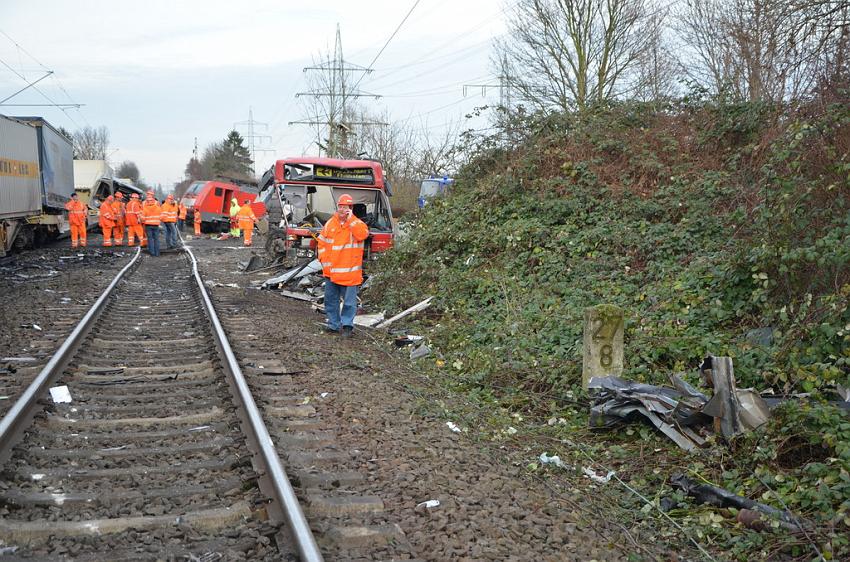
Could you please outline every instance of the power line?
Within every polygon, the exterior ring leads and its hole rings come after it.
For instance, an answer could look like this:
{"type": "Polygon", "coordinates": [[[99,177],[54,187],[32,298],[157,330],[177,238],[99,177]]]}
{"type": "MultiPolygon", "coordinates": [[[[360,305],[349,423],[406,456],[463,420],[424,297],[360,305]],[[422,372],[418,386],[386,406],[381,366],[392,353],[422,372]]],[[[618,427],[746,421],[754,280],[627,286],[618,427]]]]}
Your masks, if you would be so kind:
{"type": "MultiPolygon", "coordinates": [[[[64,87],[58,77],[38,59],[19,44],[10,36],[0,28],[0,33],[16,46],[19,52],[23,52],[46,71],[49,71],[55,80],[58,87],[65,95],[71,103],[69,104],[57,104],[51,100],[42,92],[36,88],[33,88],[40,93],[58,108],[78,127],[80,127],[65,110],[62,106],[70,106],[75,108],[80,116],[87,125],[89,124],[84,115],[78,109],[85,104],[77,104],[64,87]]],[[[10,67],[8,67],[14,72],[23,79],[27,79],[10,67]]]]}
{"type": "MultiPolygon", "coordinates": [[[[410,9],[381,49],[372,61],[368,66],[371,69],[380,56],[407,20],[414,10],[417,7],[421,0],[416,0],[412,7],[410,9]]],[[[365,75],[364,75],[355,83],[354,88],[356,88],[362,80],[365,75]]]]}
{"type": "MultiPolygon", "coordinates": [[[[79,128],[79,124],[68,114],[65,108],[58,104],[52,99],[43,92],[37,87],[33,85],[32,88],[44,97],[53,107],[57,107],[59,109],[79,128]]],[[[25,77],[0,58],[0,63],[4,65],[16,75],[24,81],[29,82],[25,77]]]]}
{"type": "Polygon", "coordinates": [[[246,125],[248,128],[248,132],[243,138],[249,139],[252,163],[251,164],[252,171],[256,176],[256,153],[275,152],[270,148],[265,148],[261,146],[257,146],[257,138],[261,144],[265,139],[272,140],[270,135],[255,134],[255,126],[263,127],[268,130],[268,124],[254,120],[252,107],[249,107],[249,120],[234,123],[234,129],[241,125],[246,125]]]}

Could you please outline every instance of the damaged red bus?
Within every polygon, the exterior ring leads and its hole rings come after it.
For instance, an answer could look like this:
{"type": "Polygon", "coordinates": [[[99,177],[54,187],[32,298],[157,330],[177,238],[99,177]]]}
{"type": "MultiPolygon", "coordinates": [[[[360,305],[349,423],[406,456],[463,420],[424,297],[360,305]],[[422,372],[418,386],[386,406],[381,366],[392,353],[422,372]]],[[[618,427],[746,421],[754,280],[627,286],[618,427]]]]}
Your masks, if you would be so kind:
{"type": "Polygon", "coordinates": [[[266,247],[268,254],[274,256],[285,256],[287,260],[293,262],[315,259],[317,251],[317,237],[323,226],[336,211],[336,202],[342,194],[350,195],[354,201],[352,212],[368,225],[370,234],[366,241],[364,261],[375,258],[381,253],[391,248],[396,233],[389,201],[391,190],[380,163],[372,160],[349,160],[322,158],[299,157],[277,160],[274,169],[274,180],[267,183],[258,200],[264,203],[268,211],[270,229],[266,247]]]}

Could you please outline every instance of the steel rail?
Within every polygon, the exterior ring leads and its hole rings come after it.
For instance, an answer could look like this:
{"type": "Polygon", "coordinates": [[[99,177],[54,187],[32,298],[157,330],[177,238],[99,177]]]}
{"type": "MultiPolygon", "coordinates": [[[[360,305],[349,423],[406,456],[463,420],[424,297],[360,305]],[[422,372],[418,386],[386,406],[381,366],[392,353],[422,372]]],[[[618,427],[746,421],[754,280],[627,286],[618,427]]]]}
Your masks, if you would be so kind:
{"type": "Polygon", "coordinates": [[[32,409],[36,402],[56,375],[60,373],[65,367],[105,306],[108,299],[125,274],[136,264],[141,253],[140,248],[136,248],[136,254],[124,268],[120,271],[52,357],[0,422],[0,460],[5,461],[7,455],[11,450],[11,445],[23,426],[27,422],[32,409]]]}
{"type": "Polygon", "coordinates": [[[191,258],[193,271],[205,308],[213,326],[214,334],[220,349],[226,360],[226,367],[230,372],[251,431],[259,449],[259,453],[270,478],[272,488],[273,498],[281,509],[294,539],[302,562],[324,562],[321,554],[296,496],[280,460],[275,447],[232,349],[199,273],[197,260],[189,247],[184,245],[184,249],[191,258]]]}

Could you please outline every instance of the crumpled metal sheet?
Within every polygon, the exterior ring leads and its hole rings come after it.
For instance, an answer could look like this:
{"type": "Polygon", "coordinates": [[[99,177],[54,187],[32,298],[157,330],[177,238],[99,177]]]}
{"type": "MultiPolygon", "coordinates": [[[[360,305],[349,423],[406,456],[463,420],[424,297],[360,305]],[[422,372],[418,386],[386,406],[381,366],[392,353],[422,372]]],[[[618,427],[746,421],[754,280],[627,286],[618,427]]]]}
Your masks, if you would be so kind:
{"type": "Polygon", "coordinates": [[[701,410],[707,401],[707,397],[673,374],[672,378],[675,388],[658,386],[628,381],[615,376],[595,377],[589,381],[589,390],[594,392],[595,396],[590,413],[590,427],[595,428],[610,428],[621,424],[639,414],[648,420],[684,450],[691,450],[701,446],[706,442],[688,426],[705,423],[711,420],[701,410]]]}

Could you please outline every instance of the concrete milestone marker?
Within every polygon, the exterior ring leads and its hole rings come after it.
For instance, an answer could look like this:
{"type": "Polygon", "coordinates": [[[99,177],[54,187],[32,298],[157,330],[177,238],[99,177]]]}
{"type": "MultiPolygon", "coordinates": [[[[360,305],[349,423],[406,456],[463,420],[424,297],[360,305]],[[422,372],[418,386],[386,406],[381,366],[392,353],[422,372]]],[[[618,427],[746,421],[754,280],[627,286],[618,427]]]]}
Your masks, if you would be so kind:
{"type": "Polygon", "coordinates": [[[613,375],[618,376],[622,374],[624,363],[624,346],[623,342],[624,322],[624,313],[621,308],[611,305],[599,305],[585,309],[584,320],[582,387],[587,390],[589,381],[592,377],[613,375]]]}

